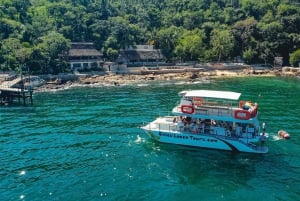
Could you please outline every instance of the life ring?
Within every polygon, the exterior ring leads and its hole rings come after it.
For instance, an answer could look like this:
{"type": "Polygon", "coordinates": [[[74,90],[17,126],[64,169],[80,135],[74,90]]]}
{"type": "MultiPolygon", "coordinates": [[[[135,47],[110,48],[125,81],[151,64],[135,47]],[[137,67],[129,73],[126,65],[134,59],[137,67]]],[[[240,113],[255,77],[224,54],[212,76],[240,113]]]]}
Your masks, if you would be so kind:
{"type": "Polygon", "coordinates": [[[245,110],[236,110],[234,114],[234,118],[243,120],[247,120],[251,118],[251,115],[249,111],[245,110]]]}
{"type": "Polygon", "coordinates": [[[199,106],[201,106],[204,100],[202,97],[194,97],[193,100],[194,105],[199,106]]]}
{"type": "Polygon", "coordinates": [[[191,105],[181,105],[181,110],[183,113],[192,114],[194,113],[194,107],[191,105]]]}

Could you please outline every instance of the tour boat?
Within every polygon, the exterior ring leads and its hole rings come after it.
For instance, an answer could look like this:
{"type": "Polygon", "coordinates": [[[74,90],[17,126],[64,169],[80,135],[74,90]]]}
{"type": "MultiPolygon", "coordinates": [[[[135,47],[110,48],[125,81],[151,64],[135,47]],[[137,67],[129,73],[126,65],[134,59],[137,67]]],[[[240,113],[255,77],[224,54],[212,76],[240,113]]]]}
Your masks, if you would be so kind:
{"type": "Polygon", "coordinates": [[[269,149],[265,146],[265,142],[268,136],[265,132],[265,124],[264,122],[261,130],[258,115],[258,104],[247,100],[240,100],[241,93],[226,91],[198,90],[192,90],[188,91],[182,91],[178,94],[182,97],[179,104],[172,109],[172,116],[168,116],[160,117],[141,128],[152,138],[160,142],[188,146],[239,152],[256,153],[267,153],[269,149]]]}

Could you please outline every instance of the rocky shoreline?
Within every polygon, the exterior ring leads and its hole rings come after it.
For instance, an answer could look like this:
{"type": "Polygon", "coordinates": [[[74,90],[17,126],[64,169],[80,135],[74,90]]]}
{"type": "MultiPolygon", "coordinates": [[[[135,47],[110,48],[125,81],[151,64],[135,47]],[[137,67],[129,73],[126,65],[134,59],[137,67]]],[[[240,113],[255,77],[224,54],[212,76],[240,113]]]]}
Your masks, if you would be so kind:
{"type": "Polygon", "coordinates": [[[203,71],[199,70],[195,71],[184,70],[183,72],[174,72],[170,71],[166,72],[160,71],[151,71],[147,72],[143,71],[131,73],[110,72],[106,74],[92,73],[86,74],[74,75],[62,80],[54,77],[46,79],[47,83],[43,85],[36,89],[36,91],[42,91],[61,90],[75,86],[118,86],[131,84],[136,83],[143,83],[155,81],[177,81],[194,82],[218,78],[223,77],[232,77],[255,76],[300,76],[300,68],[285,67],[281,69],[266,69],[262,70],[244,69],[229,70],[223,69],[203,71]]]}
{"type": "MultiPolygon", "coordinates": [[[[234,77],[257,76],[287,76],[300,78],[300,68],[286,67],[278,69],[255,69],[247,67],[231,68],[198,68],[164,69],[146,70],[148,69],[140,69],[132,71],[123,72],[119,71],[115,72],[103,72],[105,71],[97,72],[90,72],[78,74],[43,75],[38,76],[46,81],[40,87],[35,88],[35,92],[53,91],[62,90],[76,86],[118,86],[134,84],[147,84],[151,82],[161,82],[168,81],[192,83],[207,81],[211,79],[214,79],[226,77],[234,77]]],[[[6,80],[5,76],[9,78],[8,74],[1,74],[0,84],[6,80]]]]}

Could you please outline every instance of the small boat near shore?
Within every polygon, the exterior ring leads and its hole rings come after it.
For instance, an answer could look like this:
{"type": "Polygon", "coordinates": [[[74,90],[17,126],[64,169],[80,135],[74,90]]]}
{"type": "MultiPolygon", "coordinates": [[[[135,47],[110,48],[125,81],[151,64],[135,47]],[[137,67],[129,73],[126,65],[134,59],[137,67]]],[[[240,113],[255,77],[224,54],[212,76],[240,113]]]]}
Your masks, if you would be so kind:
{"type": "Polygon", "coordinates": [[[180,103],[173,108],[172,112],[172,116],[159,117],[141,128],[152,138],[160,142],[194,147],[214,149],[238,152],[256,153],[261,154],[268,152],[268,147],[265,146],[265,142],[268,136],[264,128],[260,130],[260,124],[258,118],[258,104],[250,101],[239,100],[241,93],[226,91],[198,90],[192,90],[188,91],[183,91],[179,93],[181,98],[180,103]]]}

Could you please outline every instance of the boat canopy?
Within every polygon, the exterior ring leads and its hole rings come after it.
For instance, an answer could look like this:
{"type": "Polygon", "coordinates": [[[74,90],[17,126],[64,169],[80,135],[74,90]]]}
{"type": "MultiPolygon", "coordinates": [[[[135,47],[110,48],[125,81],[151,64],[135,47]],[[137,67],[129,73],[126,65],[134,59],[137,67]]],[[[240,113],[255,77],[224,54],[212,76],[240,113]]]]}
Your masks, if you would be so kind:
{"type": "Polygon", "coordinates": [[[183,91],[178,94],[185,96],[186,97],[195,97],[212,98],[224,99],[233,100],[238,100],[241,94],[241,93],[227,91],[223,91],[205,90],[192,90],[188,91],[183,91]]]}

